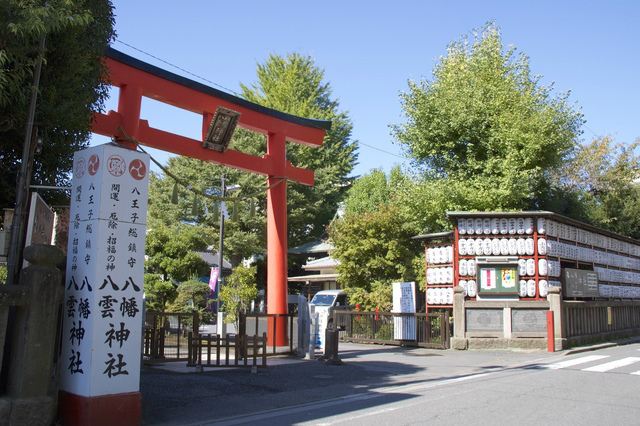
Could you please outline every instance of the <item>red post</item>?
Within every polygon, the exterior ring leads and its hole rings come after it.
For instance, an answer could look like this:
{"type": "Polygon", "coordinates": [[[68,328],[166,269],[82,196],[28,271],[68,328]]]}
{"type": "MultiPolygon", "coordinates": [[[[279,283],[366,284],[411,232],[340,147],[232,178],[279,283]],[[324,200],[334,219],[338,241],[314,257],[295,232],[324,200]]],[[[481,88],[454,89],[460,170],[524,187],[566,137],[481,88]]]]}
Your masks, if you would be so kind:
{"type": "MultiPolygon", "coordinates": [[[[275,175],[268,175],[267,211],[267,314],[286,314],[288,310],[287,295],[288,291],[287,282],[287,199],[286,195],[287,182],[277,183],[284,178],[286,169],[286,141],[284,135],[280,134],[268,133],[267,156],[273,160],[275,175]]],[[[275,346],[288,346],[288,337],[286,333],[286,318],[269,319],[269,330],[275,330],[275,346]],[[275,327],[272,325],[275,319],[275,327]]],[[[272,346],[274,337],[270,334],[268,343],[272,346]]]]}
{"type": "Polygon", "coordinates": [[[554,321],[554,313],[550,309],[547,313],[547,340],[548,352],[555,352],[554,321]]]}
{"type": "MultiPolygon", "coordinates": [[[[125,137],[137,139],[141,110],[142,95],[143,91],[142,88],[132,85],[124,85],[120,87],[118,103],[118,113],[120,113],[122,117],[122,129],[125,137]]],[[[137,147],[133,142],[127,141],[120,141],[119,143],[127,148],[135,150],[137,147]]]]}

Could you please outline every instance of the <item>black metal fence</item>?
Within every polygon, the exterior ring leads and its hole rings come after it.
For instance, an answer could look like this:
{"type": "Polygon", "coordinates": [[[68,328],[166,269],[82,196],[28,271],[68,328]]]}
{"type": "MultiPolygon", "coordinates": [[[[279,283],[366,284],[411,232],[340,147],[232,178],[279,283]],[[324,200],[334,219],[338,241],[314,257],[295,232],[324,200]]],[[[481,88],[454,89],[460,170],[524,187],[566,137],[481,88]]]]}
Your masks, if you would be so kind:
{"type": "Polygon", "coordinates": [[[333,323],[337,324],[340,341],[389,344],[430,348],[446,349],[450,347],[450,330],[447,316],[443,313],[400,313],[378,312],[364,312],[341,310],[335,310],[333,323]]]}

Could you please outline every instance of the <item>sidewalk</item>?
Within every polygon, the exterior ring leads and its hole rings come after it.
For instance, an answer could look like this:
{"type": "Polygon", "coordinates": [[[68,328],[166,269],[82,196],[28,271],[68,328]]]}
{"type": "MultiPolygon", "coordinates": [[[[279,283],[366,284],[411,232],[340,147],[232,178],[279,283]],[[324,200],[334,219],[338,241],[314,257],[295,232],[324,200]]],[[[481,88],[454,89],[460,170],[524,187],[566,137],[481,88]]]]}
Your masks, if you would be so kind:
{"type": "Polygon", "coordinates": [[[221,368],[205,367],[203,373],[192,367],[186,367],[186,363],[169,363],[143,367],[141,383],[143,414],[143,425],[186,425],[208,423],[225,418],[361,393],[376,392],[386,387],[402,384],[444,379],[482,372],[492,369],[541,361],[560,355],[546,352],[474,351],[447,351],[418,348],[340,343],[340,355],[344,365],[333,365],[315,360],[305,360],[289,357],[268,358],[268,368],[258,368],[254,374],[251,368],[221,368]]]}

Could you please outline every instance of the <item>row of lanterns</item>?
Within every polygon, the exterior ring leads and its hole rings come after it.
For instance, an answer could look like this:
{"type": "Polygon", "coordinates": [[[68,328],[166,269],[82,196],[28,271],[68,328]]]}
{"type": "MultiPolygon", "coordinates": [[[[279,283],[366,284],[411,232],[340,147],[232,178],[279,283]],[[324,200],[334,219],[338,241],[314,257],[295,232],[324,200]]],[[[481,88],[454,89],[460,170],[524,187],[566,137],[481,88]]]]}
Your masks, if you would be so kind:
{"type": "MultiPolygon", "coordinates": [[[[506,235],[524,235],[526,234],[531,235],[534,231],[534,222],[533,218],[462,218],[458,219],[458,225],[457,227],[459,235],[499,235],[497,234],[506,235]]],[[[539,234],[544,234],[546,230],[546,220],[538,217],[536,225],[539,234]]]]}

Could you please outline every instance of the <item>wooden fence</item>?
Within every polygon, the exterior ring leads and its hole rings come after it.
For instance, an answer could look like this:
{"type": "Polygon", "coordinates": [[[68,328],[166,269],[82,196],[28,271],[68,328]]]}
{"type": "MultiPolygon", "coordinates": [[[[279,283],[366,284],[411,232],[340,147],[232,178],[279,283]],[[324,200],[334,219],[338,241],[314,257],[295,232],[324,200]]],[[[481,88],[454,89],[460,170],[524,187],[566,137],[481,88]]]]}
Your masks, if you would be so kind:
{"type": "Polygon", "coordinates": [[[267,353],[267,336],[264,332],[262,336],[232,335],[228,335],[225,337],[215,334],[195,334],[190,332],[188,337],[189,339],[189,347],[188,366],[229,367],[266,367],[267,363],[266,359],[267,353]]]}
{"type": "Polygon", "coordinates": [[[608,336],[612,338],[636,335],[640,334],[640,303],[628,301],[565,301],[562,306],[564,337],[571,343],[579,344],[581,341],[588,340],[596,336],[603,338],[608,336]]]}
{"type": "Polygon", "coordinates": [[[267,349],[268,355],[277,355],[288,354],[295,355],[297,350],[297,314],[248,314],[240,313],[238,335],[261,335],[266,332],[269,336],[270,344],[267,349]],[[287,326],[285,330],[286,335],[284,340],[288,341],[288,345],[284,346],[276,346],[276,342],[281,341],[276,324],[279,321],[284,321],[287,326]]]}

